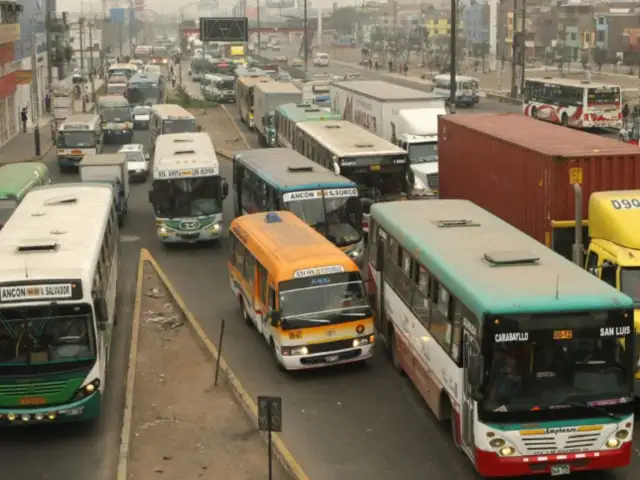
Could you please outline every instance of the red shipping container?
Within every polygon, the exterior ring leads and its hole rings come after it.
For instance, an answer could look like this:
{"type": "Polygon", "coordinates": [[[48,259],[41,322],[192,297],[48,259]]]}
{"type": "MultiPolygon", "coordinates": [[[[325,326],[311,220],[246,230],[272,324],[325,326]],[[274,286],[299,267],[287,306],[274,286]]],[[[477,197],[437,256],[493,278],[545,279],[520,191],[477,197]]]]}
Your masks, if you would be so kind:
{"type": "Polygon", "coordinates": [[[536,120],[520,114],[508,113],[504,114],[473,114],[441,116],[439,120],[439,161],[440,199],[467,199],[482,207],[548,246],[552,243],[552,221],[575,221],[575,199],[572,183],[578,183],[582,187],[584,220],[588,218],[588,201],[591,193],[598,191],[640,189],[640,148],[612,139],[536,120]]]}

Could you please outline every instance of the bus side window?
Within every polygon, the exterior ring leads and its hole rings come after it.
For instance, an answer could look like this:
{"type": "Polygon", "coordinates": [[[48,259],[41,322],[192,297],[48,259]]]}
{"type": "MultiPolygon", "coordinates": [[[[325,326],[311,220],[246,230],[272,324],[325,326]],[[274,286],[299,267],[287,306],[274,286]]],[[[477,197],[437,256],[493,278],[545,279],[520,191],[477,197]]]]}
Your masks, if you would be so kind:
{"type": "Polygon", "coordinates": [[[450,354],[453,360],[459,365],[461,365],[460,356],[462,349],[462,314],[463,307],[460,301],[452,297],[453,308],[451,309],[451,313],[453,316],[453,331],[450,354]]]}
{"type": "Polygon", "coordinates": [[[245,251],[245,247],[241,242],[236,239],[235,242],[233,256],[233,264],[238,271],[242,274],[244,270],[245,251]]]}
{"type": "Polygon", "coordinates": [[[433,290],[434,295],[433,300],[436,308],[432,310],[431,323],[429,330],[432,335],[445,350],[449,351],[452,334],[452,325],[450,319],[451,296],[447,290],[435,279],[433,282],[434,285],[433,290]]]}
{"type": "Polygon", "coordinates": [[[276,294],[275,290],[271,284],[269,284],[268,289],[268,306],[269,310],[276,310],[277,308],[277,301],[276,294]]]}
{"type": "Polygon", "coordinates": [[[268,303],[267,292],[267,280],[268,274],[265,268],[260,263],[256,261],[257,268],[258,272],[259,294],[260,301],[265,309],[268,303]]]}
{"type": "Polygon", "coordinates": [[[597,266],[598,262],[598,257],[597,253],[591,250],[590,250],[587,255],[586,266],[586,270],[590,273],[598,277],[599,277],[599,274],[597,266]]]}
{"type": "Polygon", "coordinates": [[[602,262],[601,269],[601,279],[608,284],[615,288],[616,288],[617,284],[616,277],[617,269],[617,265],[607,260],[602,262]]]}
{"type": "Polygon", "coordinates": [[[245,249],[244,261],[243,270],[243,277],[248,283],[252,291],[254,290],[255,264],[255,260],[253,256],[250,252],[245,249]]]}
{"type": "Polygon", "coordinates": [[[379,268],[378,267],[378,247],[377,249],[378,241],[378,228],[377,223],[370,219],[369,242],[369,260],[375,269],[379,268]]]}

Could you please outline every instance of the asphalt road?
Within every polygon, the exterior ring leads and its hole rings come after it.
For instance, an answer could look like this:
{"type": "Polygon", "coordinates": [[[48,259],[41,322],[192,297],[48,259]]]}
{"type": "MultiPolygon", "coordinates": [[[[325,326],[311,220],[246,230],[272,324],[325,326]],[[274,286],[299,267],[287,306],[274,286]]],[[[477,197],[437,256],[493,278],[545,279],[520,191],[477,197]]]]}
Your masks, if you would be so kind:
{"type": "MultiPolygon", "coordinates": [[[[122,257],[119,284],[121,299],[118,325],[115,329],[107,381],[106,408],[101,417],[93,423],[66,424],[49,426],[21,427],[0,430],[0,470],[2,479],[24,480],[113,480],[115,475],[120,437],[124,400],[124,386],[128,357],[135,290],[135,276],[141,243],[134,235],[132,226],[141,218],[151,218],[147,200],[147,187],[134,184],[131,194],[129,214],[121,231],[122,257]]],[[[50,167],[53,183],[79,181],[77,174],[60,174],[55,162],[55,149],[51,149],[45,161],[50,167]]],[[[137,133],[134,141],[147,142],[148,132],[137,133]]],[[[117,146],[106,146],[105,153],[117,152],[117,146]]]]}

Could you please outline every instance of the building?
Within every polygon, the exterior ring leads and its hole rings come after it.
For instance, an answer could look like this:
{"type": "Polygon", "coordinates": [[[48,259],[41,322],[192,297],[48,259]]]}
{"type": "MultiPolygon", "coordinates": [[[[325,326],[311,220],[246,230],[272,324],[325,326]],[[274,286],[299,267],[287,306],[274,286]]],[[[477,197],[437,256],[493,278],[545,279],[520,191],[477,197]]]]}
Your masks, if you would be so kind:
{"type": "Polygon", "coordinates": [[[14,43],[20,40],[20,33],[19,14],[22,9],[21,5],[13,1],[0,0],[0,148],[18,133],[19,125],[18,110],[15,97],[17,85],[17,72],[19,63],[14,60],[14,43]]]}
{"type": "Polygon", "coordinates": [[[488,55],[490,48],[490,7],[488,3],[472,3],[464,9],[462,21],[463,29],[463,33],[465,40],[465,46],[472,56],[479,56],[488,55]]]}
{"type": "Polygon", "coordinates": [[[606,60],[615,61],[617,53],[627,54],[632,52],[637,54],[640,49],[640,42],[637,40],[640,33],[640,9],[633,5],[620,5],[606,4],[596,7],[595,18],[595,45],[597,48],[607,52],[606,60]]]}

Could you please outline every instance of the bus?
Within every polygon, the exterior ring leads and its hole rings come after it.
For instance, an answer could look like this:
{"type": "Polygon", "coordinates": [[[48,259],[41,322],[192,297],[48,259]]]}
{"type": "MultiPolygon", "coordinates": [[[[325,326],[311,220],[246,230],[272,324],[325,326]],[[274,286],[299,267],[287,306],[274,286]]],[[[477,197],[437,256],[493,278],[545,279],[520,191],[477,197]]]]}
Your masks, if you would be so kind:
{"type": "Polygon", "coordinates": [[[152,107],[149,120],[150,138],[150,144],[149,151],[154,151],[157,138],[161,135],[176,133],[192,133],[197,132],[197,127],[195,117],[189,112],[181,106],[173,104],[157,104],[152,107]]]}
{"type": "Polygon", "coordinates": [[[88,155],[95,155],[101,153],[104,145],[104,135],[100,116],[96,114],[88,114],[75,114],[65,119],[57,132],[56,139],[56,149],[57,163],[62,173],[70,169],[76,170],[78,165],[83,158],[88,155]]]}
{"type": "Polygon", "coordinates": [[[226,179],[221,177],[219,165],[213,145],[208,134],[204,133],[163,134],[158,138],[154,159],[152,188],[149,194],[149,200],[153,207],[156,219],[156,229],[159,240],[165,244],[207,242],[216,242],[223,232],[223,201],[228,195],[228,185],[226,179]]]}
{"type": "MultiPolygon", "coordinates": [[[[479,84],[477,78],[463,75],[456,75],[456,84],[455,105],[471,107],[479,103],[479,84]]],[[[450,104],[451,87],[451,79],[449,74],[441,74],[435,76],[433,80],[433,92],[445,96],[445,103],[450,104]]]]}
{"type": "Polygon", "coordinates": [[[147,64],[151,60],[153,49],[153,47],[140,45],[135,47],[134,54],[134,58],[139,60],[143,62],[143,64],[147,64]]]}
{"type": "Polygon", "coordinates": [[[152,55],[149,63],[153,65],[157,65],[168,66],[170,58],[170,54],[168,48],[164,46],[152,46],[152,55]]]}
{"type": "Polygon", "coordinates": [[[350,258],[292,213],[284,211],[260,213],[239,217],[233,220],[230,227],[231,254],[228,266],[230,284],[239,304],[241,314],[247,323],[254,326],[272,350],[278,368],[283,371],[310,369],[355,362],[365,362],[373,356],[375,341],[373,314],[358,267],[350,258]]]}
{"type": "Polygon", "coordinates": [[[235,83],[233,76],[221,74],[205,74],[201,81],[200,90],[202,96],[207,100],[223,103],[234,103],[236,100],[234,87],[235,83]]]}
{"type": "Polygon", "coordinates": [[[131,108],[126,98],[120,95],[107,95],[98,98],[97,107],[97,113],[100,117],[101,121],[104,143],[116,143],[125,144],[132,143],[134,131],[133,126],[133,118],[131,108]]]}
{"type": "Polygon", "coordinates": [[[254,118],[253,105],[254,103],[253,88],[256,84],[270,82],[272,81],[268,76],[244,76],[236,79],[236,102],[239,115],[241,119],[249,128],[253,129],[254,125],[254,118]]]}
{"type": "Polygon", "coordinates": [[[605,470],[630,464],[634,413],[635,342],[632,300],[489,212],[466,200],[418,200],[375,204],[371,209],[371,227],[368,252],[369,289],[376,314],[376,329],[396,371],[406,373],[438,420],[450,423],[454,444],[468,456],[481,476],[565,475],[582,470],[605,470]]]}
{"type": "Polygon", "coordinates": [[[300,122],[305,122],[335,120],[342,120],[341,114],[332,113],[330,109],[305,102],[281,104],[275,110],[276,144],[279,147],[293,148],[295,142],[296,132],[296,125],[300,122]]]}
{"type": "Polygon", "coordinates": [[[165,87],[163,75],[156,73],[144,72],[138,73],[130,78],[128,82],[125,95],[131,106],[148,105],[152,105],[164,102],[165,92],[165,87]]]}
{"type": "Polygon", "coordinates": [[[245,214],[264,211],[287,210],[292,212],[327,238],[358,263],[362,262],[364,246],[362,227],[362,209],[356,184],[350,180],[322,167],[293,150],[285,148],[277,148],[269,150],[261,149],[250,150],[234,155],[233,161],[234,211],[236,217],[245,214]]]}
{"type": "Polygon", "coordinates": [[[21,425],[90,420],[98,417],[103,407],[110,348],[116,316],[118,277],[120,261],[118,224],[110,186],[97,184],[65,183],[35,188],[24,199],[0,233],[0,425],[21,425]]]}
{"type": "Polygon", "coordinates": [[[128,79],[138,72],[138,68],[137,65],[129,63],[117,63],[110,65],[107,71],[107,78],[114,76],[124,76],[128,79]]]}
{"type": "Polygon", "coordinates": [[[408,199],[414,184],[414,176],[409,164],[406,151],[357,125],[344,120],[337,121],[307,122],[297,122],[297,133],[294,147],[298,152],[322,166],[357,183],[363,205],[363,228],[366,235],[368,231],[369,208],[373,202],[408,199]]]}
{"type": "Polygon", "coordinates": [[[49,171],[45,164],[38,162],[20,162],[7,164],[0,166],[0,231],[17,207],[31,190],[36,187],[51,184],[51,179],[49,171]]]}
{"type": "Polygon", "coordinates": [[[530,79],[526,78],[524,88],[523,113],[527,116],[573,128],[611,128],[620,129],[622,125],[622,110],[621,89],[619,85],[594,83],[576,79],[556,78],[530,79]]]}

